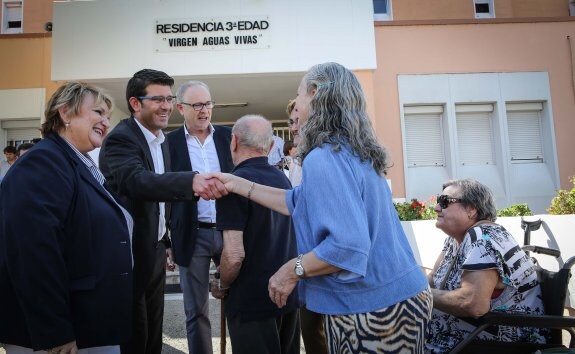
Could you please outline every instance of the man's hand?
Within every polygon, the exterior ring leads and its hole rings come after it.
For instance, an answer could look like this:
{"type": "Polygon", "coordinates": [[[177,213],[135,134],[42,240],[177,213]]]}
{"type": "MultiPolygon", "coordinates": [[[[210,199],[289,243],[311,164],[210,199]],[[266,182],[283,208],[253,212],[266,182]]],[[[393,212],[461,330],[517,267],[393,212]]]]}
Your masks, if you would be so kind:
{"type": "Polygon", "coordinates": [[[227,190],[223,183],[218,179],[213,177],[213,175],[200,174],[196,174],[193,179],[193,190],[195,195],[199,196],[205,200],[218,199],[228,194],[227,190]]]}
{"type": "Polygon", "coordinates": [[[213,279],[210,283],[210,291],[213,297],[218,299],[222,299],[227,295],[228,291],[228,289],[224,289],[220,288],[220,279],[213,279]]]}
{"type": "Polygon", "coordinates": [[[171,248],[167,248],[166,251],[167,260],[166,267],[167,271],[174,271],[176,267],[174,261],[172,250],[171,248]]]}

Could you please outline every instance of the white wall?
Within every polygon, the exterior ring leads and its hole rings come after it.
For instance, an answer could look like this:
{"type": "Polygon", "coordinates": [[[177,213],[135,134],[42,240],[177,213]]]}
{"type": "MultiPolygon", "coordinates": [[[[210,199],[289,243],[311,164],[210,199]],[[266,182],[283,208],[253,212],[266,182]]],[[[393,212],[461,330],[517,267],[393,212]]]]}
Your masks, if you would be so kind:
{"type": "MultiPolygon", "coordinates": [[[[35,89],[22,89],[0,90],[0,107],[2,107],[0,111],[0,121],[9,120],[18,121],[20,120],[43,119],[45,104],[45,88],[37,88],[35,89]]],[[[4,148],[6,145],[6,132],[4,129],[0,129],[0,147],[4,148]]]]}
{"type": "Polygon", "coordinates": [[[333,61],[339,62],[351,69],[374,69],[376,65],[372,0],[295,0],[291,1],[271,0],[101,0],[97,1],[54,2],[52,80],[87,79],[130,78],[137,69],[148,67],[166,71],[173,76],[284,72],[301,72],[320,62],[333,61]],[[156,33],[156,22],[164,23],[217,22],[236,22],[243,20],[267,20],[270,27],[264,30],[199,32],[174,35],[160,35],[156,33]],[[163,43],[174,37],[227,36],[233,38],[234,34],[256,35],[260,44],[242,46],[230,45],[183,47],[169,50],[163,43]]]}
{"type": "MultiPolygon", "coordinates": [[[[406,199],[416,198],[425,200],[441,191],[441,183],[448,179],[473,177],[489,186],[496,197],[497,207],[501,208],[518,203],[527,203],[534,213],[544,213],[559,186],[558,169],[552,109],[548,74],[543,72],[520,72],[516,73],[481,73],[461,74],[399,75],[398,84],[405,153],[404,105],[442,105],[445,109],[442,117],[443,139],[446,165],[437,167],[409,167],[404,160],[406,184],[406,199]],[[455,105],[460,104],[473,104],[476,103],[493,104],[494,110],[491,114],[492,126],[492,148],[494,155],[494,163],[489,165],[464,165],[459,161],[457,147],[457,135],[455,105]],[[544,108],[542,112],[542,136],[544,152],[544,163],[519,164],[511,163],[509,152],[509,143],[507,125],[506,102],[542,102],[544,108]]],[[[483,148],[478,144],[477,149],[483,148]]]]}

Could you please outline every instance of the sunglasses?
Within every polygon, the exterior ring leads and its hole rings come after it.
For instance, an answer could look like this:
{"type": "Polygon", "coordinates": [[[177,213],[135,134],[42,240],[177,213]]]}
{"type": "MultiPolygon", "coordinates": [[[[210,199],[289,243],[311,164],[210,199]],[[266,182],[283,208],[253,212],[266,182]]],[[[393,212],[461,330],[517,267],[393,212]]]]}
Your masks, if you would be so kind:
{"type": "Polygon", "coordinates": [[[456,198],[450,197],[446,195],[440,195],[438,196],[437,197],[437,205],[438,205],[443,209],[444,209],[448,208],[450,204],[457,203],[461,202],[463,200],[460,198],[456,198]]]}

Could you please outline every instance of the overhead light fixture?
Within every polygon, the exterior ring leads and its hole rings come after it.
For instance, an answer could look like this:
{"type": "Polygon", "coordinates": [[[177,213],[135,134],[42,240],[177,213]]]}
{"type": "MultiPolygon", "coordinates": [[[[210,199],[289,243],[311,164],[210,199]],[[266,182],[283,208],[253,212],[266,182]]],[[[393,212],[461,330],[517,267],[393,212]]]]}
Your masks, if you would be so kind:
{"type": "Polygon", "coordinates": [[[214,104],[214,108],[221,108],[238,107],[245,107],[249,104],[246,102],[240,102],[238,103],[216,103],[214,104]]]}

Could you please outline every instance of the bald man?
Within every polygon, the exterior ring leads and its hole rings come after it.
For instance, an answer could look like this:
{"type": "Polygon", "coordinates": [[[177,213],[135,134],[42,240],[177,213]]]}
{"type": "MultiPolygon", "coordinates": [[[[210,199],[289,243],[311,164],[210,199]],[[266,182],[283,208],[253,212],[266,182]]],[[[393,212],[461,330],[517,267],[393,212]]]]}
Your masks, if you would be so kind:
{"type": "MultiPolygon", "coordinates": [[[[228,295],[225,309],[233,352],[237,353],[300,353],[299,339],[300,335],[297,292],[292,293],[288,298],[287,304],[280,309],[271,301],[268,292],[268,280],[284,263],[297,256],[297,247],[290,216],[285,216],[264,207],[236,194],[231,194],[221,200],[223,217],[218,217],[217,228],[223,230],[224,242],[220,266],[220,279],[212,285],[214,296],[228,295]]],[[[248,115],[239,119],[232,129],[231,152],[235,167],[232,173],[257,183],[283,189],[291,189],[291,184],[283,172],[268,163],[268,154],[273,142],[272,138],[273,132],[271,123],[262,116],[248,115]]]]}

